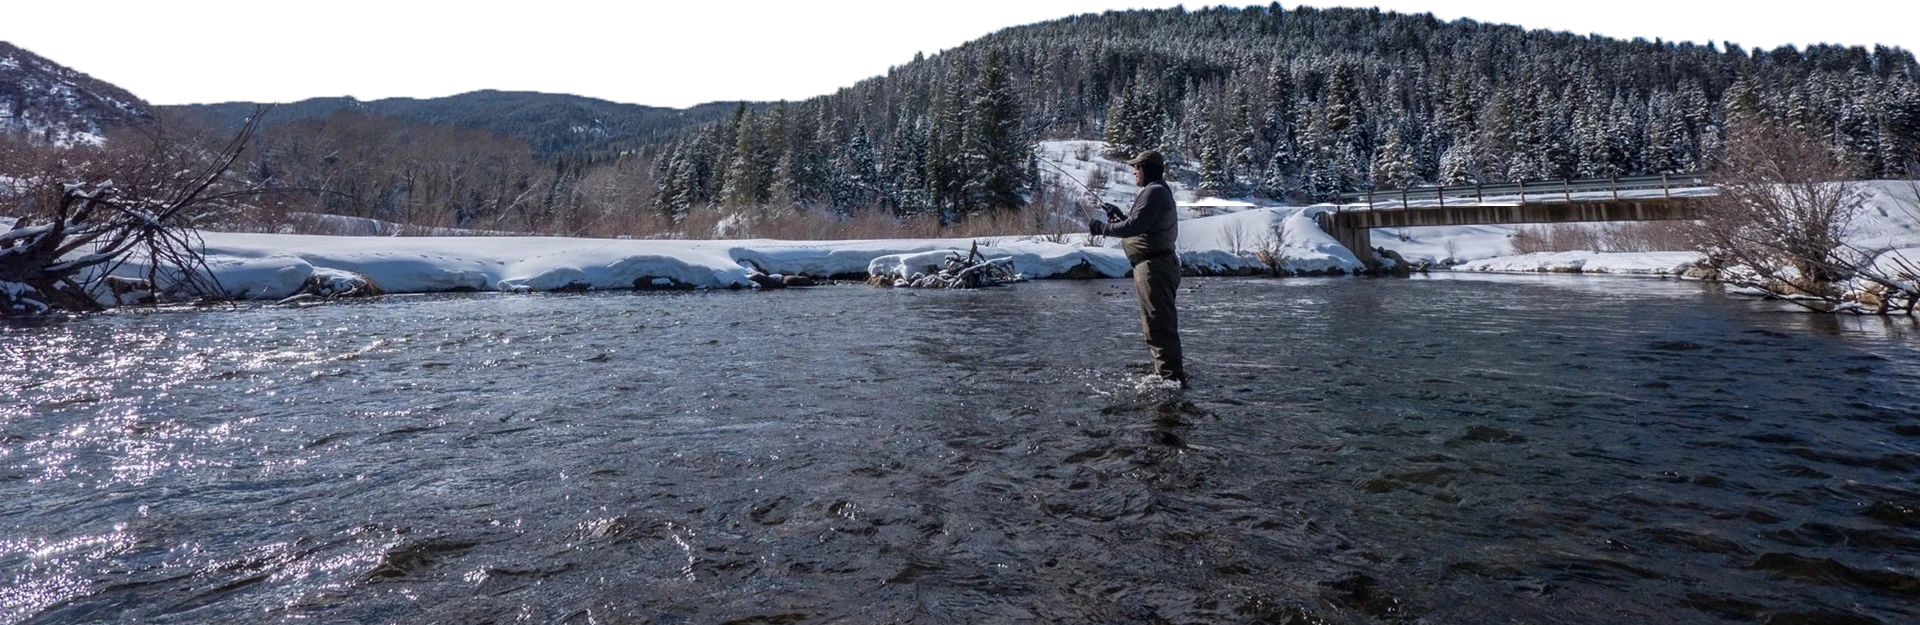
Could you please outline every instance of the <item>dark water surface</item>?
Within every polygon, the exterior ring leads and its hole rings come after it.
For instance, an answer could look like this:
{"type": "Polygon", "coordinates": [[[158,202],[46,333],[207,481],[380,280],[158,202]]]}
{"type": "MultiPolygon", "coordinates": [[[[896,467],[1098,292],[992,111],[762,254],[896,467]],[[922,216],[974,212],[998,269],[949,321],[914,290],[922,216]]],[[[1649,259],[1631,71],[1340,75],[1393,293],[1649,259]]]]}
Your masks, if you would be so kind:
{"type": "Polygon", "coordinates": [[[1684,283],[1567,277],[1446,278],[1403,280],[1188,280],[1181,313],[1197,388],[1184,394],[1137,387],[1144,355],[1126,281],[1032,283],[981,292],[910,292],[847,286],[771,293],[404,297],[300,309],[117,313],[46,326],[0,328],[0,622],[1117,623],[1914,623],[1920,620],[1920,336],[1912,322],[1802,315],[1684,283]]]}

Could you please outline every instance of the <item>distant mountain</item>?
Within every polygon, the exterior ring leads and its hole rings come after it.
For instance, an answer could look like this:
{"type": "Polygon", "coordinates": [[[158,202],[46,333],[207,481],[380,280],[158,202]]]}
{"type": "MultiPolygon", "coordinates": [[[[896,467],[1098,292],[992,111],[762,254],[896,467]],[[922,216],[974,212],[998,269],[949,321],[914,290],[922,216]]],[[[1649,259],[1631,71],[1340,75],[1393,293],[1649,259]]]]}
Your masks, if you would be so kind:
{"type": "Polygon", "coordinates": [[[61,65],[6,42],[0,42],[0,133],[22,134],[37,140],[60,144],[99,141],[107,128],[151,119],[150,105],[123,89],[61,65]]]}
{"type": "MultiPolygon", "coordinates": [[[[363,101],[348,97],[315,98],[276,106],[267,116],[265,124],[324,118],[342,111],[352,111],[433,125],[488,130],[498,135],[526,140],[537,152],[549,155],[614,149],[668,136],[678,130],[726,118],[740,103],[720,102],[677,109],[618,103],[580,96],[544,93],[483,90],[448,97],[423,99],[397,98],[363,101]]],[[[180,112],[189,119],[227,129],[237,129],[259,104],[248,102],[170,106],[163,108],[180,112]]]]}

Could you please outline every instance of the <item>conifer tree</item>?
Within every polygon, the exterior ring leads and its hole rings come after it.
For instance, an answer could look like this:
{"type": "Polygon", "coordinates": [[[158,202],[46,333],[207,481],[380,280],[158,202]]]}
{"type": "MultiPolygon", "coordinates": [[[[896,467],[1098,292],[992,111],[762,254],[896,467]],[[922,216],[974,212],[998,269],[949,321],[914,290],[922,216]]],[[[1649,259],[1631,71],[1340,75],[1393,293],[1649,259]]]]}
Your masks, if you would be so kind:
{"type": "Polygon", "coordinates": [[[989,52],[967,113],[967,129],[964,150],[968,179],[966,183],[966,205],[974,210],[1016,208],[1025,205],[1026,167],[1032,150],[1022,128],[1021,105],[1010,81],[1002,54],[997,49],[989,52]]]}

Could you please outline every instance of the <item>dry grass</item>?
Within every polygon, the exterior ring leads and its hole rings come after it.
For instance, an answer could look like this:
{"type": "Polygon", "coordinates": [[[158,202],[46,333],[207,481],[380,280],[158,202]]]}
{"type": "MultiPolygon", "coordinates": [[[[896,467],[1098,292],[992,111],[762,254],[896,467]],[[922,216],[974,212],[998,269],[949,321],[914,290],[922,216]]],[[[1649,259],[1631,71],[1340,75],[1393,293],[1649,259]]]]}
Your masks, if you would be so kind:
{"type": "Polygon", "coordinates": [[[1515,254],[1575,251],[1623,252],[1681,251],[1693,249],[1688,233],[1693,226],[1690,222],[1637,222],[1603,225],[1581,224],[1561,224],[1521,227],[1508,241],[1515,254]]]}

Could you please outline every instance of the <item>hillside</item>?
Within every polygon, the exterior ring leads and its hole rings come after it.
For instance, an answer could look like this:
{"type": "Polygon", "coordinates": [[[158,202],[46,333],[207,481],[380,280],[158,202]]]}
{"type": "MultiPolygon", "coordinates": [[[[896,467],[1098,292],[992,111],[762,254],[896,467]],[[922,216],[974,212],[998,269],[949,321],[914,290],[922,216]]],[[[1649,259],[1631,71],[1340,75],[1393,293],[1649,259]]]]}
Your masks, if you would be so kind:
{"type": "MultiPolygon", "coordinates": [[[[362,101],[349,97],[314,98],[275,106],[266,119],[269,135],[274,124],[326,118],[340,112],[357,112],[430,125],[485,130],[499,136],[525,140],[535,151],[545,155],[579,153],[629,146],[665,136],[680,129],[721,119],[732,113],[739,103],[726,102],[704,104],[684,110],[628,104],[562,94],[484,90],[440,98],[392,98],[362,101]]],[[[181,112],[187,119],[216,128],[237,129],[259,103],[232,102],[161,107],[166,110],[181,112]]]]}
{"type": "Polygon", "coordinates": [[[6,42],[0,42],[0,133],[11,133],[42,141],[63,145],[84,142],[98,142],[108,128],[133,122],[153,119],[148,104],[125,90],[59,64],[6,42]]]}

